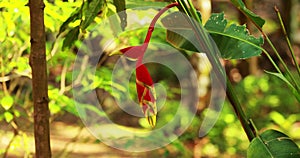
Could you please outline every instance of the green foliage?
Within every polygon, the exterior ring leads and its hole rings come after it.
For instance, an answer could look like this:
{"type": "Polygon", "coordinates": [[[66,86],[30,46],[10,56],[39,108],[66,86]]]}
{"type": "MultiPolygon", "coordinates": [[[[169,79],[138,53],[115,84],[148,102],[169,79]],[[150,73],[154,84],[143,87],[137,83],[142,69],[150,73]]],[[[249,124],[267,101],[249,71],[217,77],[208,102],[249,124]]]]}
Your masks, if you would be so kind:
{"type": "Polygon", "coordinates": [[[254,13],[248,9],[246,7],[243,1],[241,0],[231,0],[232,3],[246,15],[251,19],[253,23],[254,23],[261,28],[262,28],[265,23],[265,20],[263,19],[259,16],[254,13]]]}
{"type": "Polygon", "coordinates": [[[78,26],[76,27],[71,29],[68,34],[67,34],[63,43],[62,50],[65,50],[65,48],[69,48],[77,39],[79,35],[80,31],[80,27],[78,26]]]}
{"type": "Polygon", "coordinates": [[[295,86],[292,84],[291,83],[283,74],[279,73],[275,73],[266,71],[266,73],[270,74],[271,75],[275,76],[282,80],[291,90],[294,96],[295,96],[298,101],[299,103],[300,101],[300,94],[297,90],[295,86]]]}
{"type": "MultiPolygon", "coordinates": [[[[55,3],[46,2],[45,15],[45,22],[47,37],[47,56],[49,72],[49,93],[51,117],[51,121],[65,113],[69,113],[78,116],[71,93],[73,64],[76,54],[67,48],[78,45],[77,38],[89,33],[89,26],[93,25],[94,21],[99,22],[106,16],[129,8],[155,6],[159,7],[166,6],[168,2],[122,0],[104,1],[89,0],[83,1],[69,2],[55,1],[55,3]]],[[[11,151],[15,152],[18,146],[25,148],[24,157],[30,156],[28,137],[25,131],[31,128],[33,111],[31,99],[31,89],[30,85],[31,71],[28,58],[30,49],[29,32],[29,14],[26,0],[17,1],[3,0],[0,4],[1,8],[0,17],[0,46],[0,64],[1,74],[1,88],[6,82],[7,90],[1,89],[0,93],[0,121],[18,131],[18,135],[11,145],[11,151]]],[[[235,87],[240,91],[239,97],[249,116],[253,117],[259,128],[274,128],[284,132],[299,141],[300,137],[297,123],[300,119],[298,104],[281,82],[269,76],[265,75],[261,77],[248,76],[235,87]]],[[[165,157],[175,157],[171,152],[178,152],[177,157],[191,157],[191,149],[188,145],[204,140],[204,144],[200,149],[204,157],[210,157],[224,155],[224,157],[233,155],[244,156],[248,144],[246,135],[241,134],[241,127],[227,101],[217,124],[205,138],[197,139],[198,128],[202,117],[196,117],[185,133],[170,147],[165,148],[165,157]]],[[[228,25],[223,13],[213,14],[210,20],[205,24],[205,28],[212,37],[221,51],[223,57],[227,59],[234,59],[247,58],[259,55],[261,51],[260,47],[263,43],[262,38],[255,38],[248,33],[244,26],[228,25]]],[[[106,65],[96,70],[96,74],[84,74],[85,78],[79,79],[85,88],[81,93],[97,89],[103,89],[118,99],[123,96],[112,93],[111,86],[123,92],[128,93],[124,87],[111,81],[112,69],[106,65]]],[[[293,145],[291,149],[296,151],[296,147],[285,134],[272,131],[270,133],[264,132],[261,136],[254,139],[248,150],[248,156],[256,155],[261,148],[257,149],[257,146],[266,146],[272,143],[279,148],[274,150],[287,149],[281,145],[285,143],[293,145]],[[275,139],[264,143],[260,141],[270,140],[265,136],[270,136],[275,139]]],[[[174,81],[168,89],[166,105],[162,105],[164,100],[158,100],[158,105],[161,109],[158,121],[158,127],[162,127],[174,118],[179,103],[176,98],[180,93],[174,81]]],[[[120,36],[120,45],[139,45],[146,33],[144,28],[133,32],[128,32],[120,36]],[[121,40],[126,38],[128,43],[121,40]]],[[[168,31],[168,40],[176,46],[184,49],[197,51],[195,47],[181,37],[168,31]]],[[[260,27],[265,23],[261,18],[249,11],[240,0],[231,0],[260,27]]],[[[88,110],[103,117],[107,114],[92,105],[78,103],[82,109],[81,114],[88,110]]],[[[165,36],[164,29],[160,28],[154,31],[152,42],[165,42],[165,36]]],[[[179,31],[188,36],[196,35],[190,30],[186,31],[187,27],[184,22],[179,31]]],[[[129,86],[131,98],[136,99],[134,80],[129,86]]],[[[120,15],[121,26],[124,30],[126,24],[126,15],[120,15]]],[[[274,75],[285,81],[289,87],[290,84],[283,75],[275,73],[274,75]]],[[[146,120],[141,118],[138,125],[147,128],[146,120]]],[[[161,80],[160,83],[166,87],[170,84],[171,80],[161,80]]],[[[171,74],[159,69],[165,76],[158,76],[162,78],[169,78],[171,74]]],[[[1,136],[7,134],[1,130],[1,136]]],[[[4,153],[4,149],[0,149],[0,154],[4,153]]],[[[117,111],[110,106],[110,111],[117,111]]],[[[138,16],[145,16],[144,12],[138,16]]],[[[154,10],[146,10],[151,13],[154,10]]],[[[84,73],[83,70],[77,73],[84,73]]],[[[133,141],[127,144],[132,145],[133,141]]],[[[171,19],[174,14],[170,14],[171,19]]],[[[173,23],[178,22],[174,19],[173,23]]]]}
{"type": "Polygon", "coordinates": [[[88,26],[92,25],[91,24],[94,20],[103,10],[105,5],[105,1],[103,0],[90,0],[86,1],[83,1],[81,7],[76,8],[60,27],[57,37],[66,31],[66,35],[64,40],[62,49],[69,48],[73,45],[78,38],[79,36],[80,31],[85,32],[88,26]],[[67,31],[68,26],[71,24],[77,22],[75,21],[80,20],[80,24],[74,27],[71,27],[69,31],[67,31]]]}
{"type": "Polygon", "coordinates": [[[230,26],[227,26],[227,21],[224,17],[224,13],[219,13],[221,14],[212,14],[212,15],[209,19],[205,25],[205,27],[213,38],[221,53],[221,56],[226,59],[242,59],[260,55],[262,51],[261,52],[261,47],[263,44],[263,39],[262,37],[256,38],[254,36],[250,35],[246,28],[246,26],[239,26],[235,24],[231,24],[230,26]]]}
{"type": "Polygon", "coordinates": [[[127,25],[127,21],[126,8],[126,1],[124,0],[113,0],[113,3],[116,8],[116,12],[117,12],[121,22],[121,27],[123,31],[127,25]]]}
{"type": "Polygon", "coordinates": [[[80,25],[82,30],[84,30],[92,23],[94,19],[99,13],[103,7],[104,5],[104,1],[102,0],[89,0],[91,1],[86,1],[83,5],[83,15],[84,19],[82,20],[80,25]]]}
{"type": "Polygon", "coordinates": [[[277,158],[298,158],[300,155],[300,150],[296,144],[286,135],[278,131],[274,130],[267,130],[258,136],[254,139],[253,140],[250,145],[247,152],[247,157],[250,158],[255,158],[259,157],[270,158],[276,157],[277,158]]]}
{"type": "MultiPolygon", "coordinates": [[[[227,26],[227,21],[224,17],[224,13],[216,13],[211,15],[209,19],[206,23],[204,27],[211,36],[219,49],[221,54],[222,58],[227,59],[243,59],[252,57],[260,55],[262,51],[261,45],[263,44],[263,37],[255,38],[254,36],[250,35],[245,26],[241,26],[234,24],[227,26]]],[[[176,12],[170,14],[163,19],[164,26],[168,28],[167,36],[167,40],[174,46],[178,48],[196,52],[200,52],[205,50],[199,50],[189,41],[197,41],[196,37],[192,28],[184,19],[181,13],[176,12]],[[181,21],[183,23],[178,25],[177,21],[181,21]]]]}
{"type": "MultiPolygon", "coordinates": [[[[0,2],[1,9],[0,14],[1,29],[0,36],[0,41],[1,45],[0,50],[0,70],[1,74],[0,79],[0,120],[1,128],[4,126],[5,132],[1,129],[1,135],[6,141],[11,143],[8,149],[9,153],[13,153],[21,157],[29,157],[31,151],[28,151],[30,147],[23,148],[26,144],[33,139],[27,140],[28,129],[32,129],[33,121],[33,108],[31,88],[31,69],[29,63],[30,41],[30,18],[27,4],[28,0],[13,1],[9,0],[4,0],[0,2]],[[10,132],[15,133],[16,136],[7,136],[10,132]],[[19,149],[26,150],[23,156],[19,149]]],[[[62,39],[55,39],[55,35],[59,32],[60,27],[69,16],[73,9],[79,6],[80,2],[69,2],[55,1],[55,3],[51,3],[44,1],[46,7],[44,16],[45,20],[46,42],[46,47],[49,77],[49,85],[50,111],[51,109],[50,121],[54,121],[57,117],[67,113],[77,115],[76,107],[74,109],[74,102],[70,94],[70,90],[72,78],[71,73],[71,67],[76,55],[69,50],[61,51],[63,43],[62,39]]],[[[1,146],[0,155],[4,153],[8,144],[1,142],[0,145],[1,146]]],[[[62,27],[60,31],[63,32],[69,28],[69,24],[62,27]]],[[[77,17],[69,21],[79,18],[77,17]]]]}
{"type": "Polygon", "coordinates": [[[57,88],[51,87],[50,85],[48,92],[50,102],[49,103],[49,107],[51,114],[64,113],[62,112],[66,111],[76,116],[78,116],[76,109],[74,105],[74,101],[71,97],[64,94],[57,88]]]}
{"type": "Polygon", "coordinates": [[[4,96],[1,100],[1,101],[0,103],[2,107],[6,110],[10,109],[12,106],[14,101],[12,97],[10,96],[4,96]]]}
{"type": "Polygon", "coordinates": [[[82,15],[81,8],[77,8],[74,12],[73,11],[67,20],[65,20],[65,21],[60,27],[59,31],[57,36],[58,36],[67,29],[69,24],[73,22],[82,18],[82,15]]]}

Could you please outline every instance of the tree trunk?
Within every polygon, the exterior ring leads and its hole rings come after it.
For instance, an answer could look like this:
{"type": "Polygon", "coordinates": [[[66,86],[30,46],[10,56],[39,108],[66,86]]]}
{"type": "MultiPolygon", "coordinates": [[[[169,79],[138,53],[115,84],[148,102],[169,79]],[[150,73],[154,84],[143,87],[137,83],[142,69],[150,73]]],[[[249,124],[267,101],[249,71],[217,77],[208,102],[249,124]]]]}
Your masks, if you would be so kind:
{"type": "Polygon", "coordinates": [[[35,153],[37,158],[51,158],[50,138],[49,117],[49,109],[48,104],[49,100],[48,97],[47,68],[46,61],[45,38],[44,15],[44,10],[45,4],[44,6],[43,0],[29,0],[30,14],[31,47],[30,60],[30,64],[32,71],[32,93],[34,105],[34,126],[35,148],[35,153]]]}

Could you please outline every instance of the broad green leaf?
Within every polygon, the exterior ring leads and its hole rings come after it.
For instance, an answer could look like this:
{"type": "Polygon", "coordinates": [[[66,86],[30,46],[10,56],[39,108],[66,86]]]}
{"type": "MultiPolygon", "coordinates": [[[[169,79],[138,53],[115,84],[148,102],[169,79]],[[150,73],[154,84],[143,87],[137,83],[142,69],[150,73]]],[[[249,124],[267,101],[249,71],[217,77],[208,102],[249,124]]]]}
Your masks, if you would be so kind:
{"type": "Polygon", "coordinates": [[[4,117],[7,123],[8,123],[14,118],[13,114],[7,111],[5,112],[4,113],[4,117]]]}
{"type": "Polygon", "coordinates": [[[116,9],[116,10],[118,13],[118,15],[121,21],[121,27],[123,31],[127,25],[127,19],[126,8],[126,4],[125,0],[113,0],[113,4],[115,5],[116,9]]]}
{"type": "Polygon", "coordinates": [[[254,36],[250,35],[248,31],[245,26],[239,26],[235,24],[233,24],[228,27],[226,27],[227,25],[227,21],[224,17],[224,13],[221,13],[217,14],[212,14],[212,15],[205,25],[205,27],[208,31],[214,40],[220,51],[223,58],[228,59],[234,59],[249,58],[251,57],[260,55],[262,51],[261,48],[262,43],[263,45],[263,39],[262,37],[256,38],[254,36]]]}
{"type": "Polygon", "coordinates": [[[293,94],[296,98],[298,101],[299,103],[300,101],[300,95],[296,88],[291,84],[285,76],[279,73],[272,72],[266,71],[265,71],[266,73],[277,77],[286,83],[287,85],[291,90],[293,94]]]}
{"type": "Polygon", "coordinates": [[[84,8],[83,6],[83,11],[84,19],[80,25],[81,25],[81,29],[84,30],[92,23],[94,19],[99,13],[103,7],[104,5],[104,0],[89,0],[91,1],[87,1],[84,5],[86,6],[84,8]]]}
{"type": "Polygon", "coordinates": [[[79,31],[80,27],[79,29],[79,26],[76,27],[70,30],[68,34],[66,36],[63,42],[62,50],[64,50],[66,48],[70,48],[74,42],[78,39],[79,31]]]}
{"type": "Polygon", "coordinates": [[[64,23],[60,26],[59,33],[58,32],[57,37],[63,32],[67,29],[69,24],[79,19],[81,19],[82,15],[81,12],[81,8],[77,8],[64,23]]]}
{"type": "Polygon", "coordinates": [[[258,26],[261,28],[262,28],[265,23],[265,20],[264,20],[260,17],[248,9],[246,7],[243,1],[241,0],[231,0],[232,3],[241,11],[249,18],[258,26]]]}
{"type": "Polygon", "coordinates": [[[1,106],[6,110],[10,109],[12,106],[14,101],[12,97],[10,96],[4,96],[1,100],[1,106]]]}
{"type": "MultiPolygon", "coordinates": [[[[211,36],[221,53],[222,58],[229,59],[243,59],[252,57],[257,56],[261,54],[261,46],[263,43],[263,37],[255,38],[254,36],[250,35],[245,26],[240,26],[233,24],[227,27],[227,21],[224,17],[224,13],[214,13],[210,18],[204,26],[207,31],[211,36]]],[[[167,41],[177,48],[198,52],[203,50],[197,50],[190,41],[198,41],[194,35],[195,34],[191,27],[188,23],[184,22],[182,14],[175,12],[163,18],[162,22],[167,29],[167,41]]]]}
{"type": "Polygon", "coordinates": [[[253,139],[248,148],[247,153],[247,158],[299,158],[300,156],[300,152],[299,148],[296,144],[296,143],[291,140],[288,136],[278,131],[274,130],[267,130],[260,135],[254,139],[253,139]]]}

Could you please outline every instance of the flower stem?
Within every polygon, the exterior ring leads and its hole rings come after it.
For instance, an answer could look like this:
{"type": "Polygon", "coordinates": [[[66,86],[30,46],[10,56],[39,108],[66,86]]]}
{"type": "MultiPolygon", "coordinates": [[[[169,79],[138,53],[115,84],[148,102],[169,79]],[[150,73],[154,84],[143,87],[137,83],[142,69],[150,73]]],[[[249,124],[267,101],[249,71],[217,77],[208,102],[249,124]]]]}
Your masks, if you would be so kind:
{"type": "Polygon", "coordinates": [[[155,16],[151,22],[149,27],[148,32],[144,41],[144,44],[150,43],[149,42],[151,38],[153,30],[154,32],[155,25],[160,16],[169,9],[173,7],[178,6],[178,4],[179,3],[175,2],[173,3],[172,3],[168,5],[159,11],[155,16]]]}

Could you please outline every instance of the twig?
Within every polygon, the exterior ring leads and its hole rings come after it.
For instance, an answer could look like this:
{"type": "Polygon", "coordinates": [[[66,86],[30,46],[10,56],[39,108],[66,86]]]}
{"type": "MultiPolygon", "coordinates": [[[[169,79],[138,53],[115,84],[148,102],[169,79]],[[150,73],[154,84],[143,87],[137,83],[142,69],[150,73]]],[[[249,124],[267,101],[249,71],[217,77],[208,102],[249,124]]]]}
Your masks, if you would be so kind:
{"type": "Polygon", "coordinates": [[[11,145],[18,134],[19,132],[18,133],[18,128],[15,122],[13,121],[10,123],[13,129],[14,133],[13,137],[11,139],[5,149],[5,151],[3,155],[3,158],[6,158],[11,145]]]}
{"type": "MultiPolygon", "coordinates": [[[[1,54],[0,58],[1,68],[2,72],[1,70],[1,78],[3,78],[4,79],[5,75],[3,62],[3,58],[1,54]]],[[[8,95],[7,86],[5,81],[3,80],[2,85],[4,94],[7,95],[8,95]]]]}
{"type": "Polygon", "coordinates": [[[276,7],[278,6],[274,6],[274,9],[277,14],[278,18],[280,22],[281,26],[283,32],[287,43],[291,54],[292,56],[292,60],[293,58],[294,63],[296,66],[299,77],[300,75],[300,68],[296,58],[295,53],[293,49],[290,41],[285,28],[281,15],[278,8],[276,7]]]}

